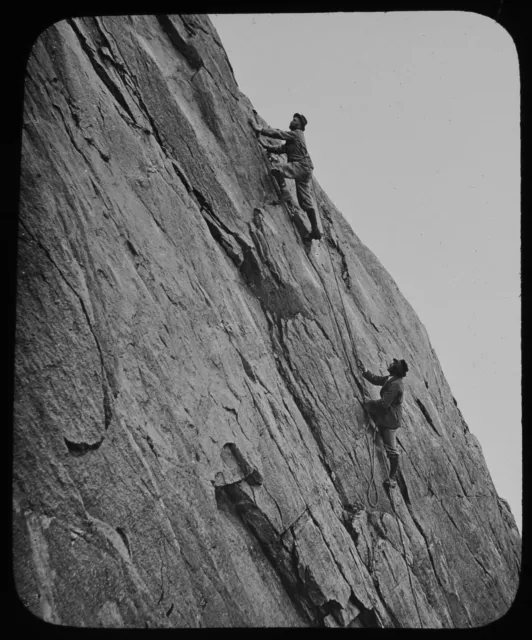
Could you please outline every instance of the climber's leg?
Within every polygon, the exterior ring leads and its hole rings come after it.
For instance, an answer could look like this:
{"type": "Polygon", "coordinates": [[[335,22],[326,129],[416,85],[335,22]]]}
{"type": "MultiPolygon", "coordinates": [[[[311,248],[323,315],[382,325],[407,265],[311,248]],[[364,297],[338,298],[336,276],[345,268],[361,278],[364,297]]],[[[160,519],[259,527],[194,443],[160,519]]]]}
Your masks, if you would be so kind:
{"type": "Polygon", "coordinates": [[[312,193],[312,173],[308,171],[300,170],[296,178],[296,191],[298,202],[301,208],[306,212],[311,224],[311,237],[319,239],[323,236],[323,230],[319,214],[316,207],[312,193]]]}
{"type": "Polygon", "coordinates": [[[310,237],[317,239],[321,238],[323,234],[318,223],[319,219],[319,215],[317,213],[314,208],[309,208],[305,210],[311,224],[311,230],[310,237]]]}
{"type": "Polygon", "coordinates": [[[397,473],[399,466],[399,456],[395,456],[393,457],[389,457],[390,463],[390,479],[391,481],[396,480],[397,473]]]}
{"type": "Polygon", "coordinates": [[[384,446],[386,452],[389,458],[398,457],[399,453],[397,449],[396,436],[396,430],[382,427],[381,426],[380,431],[384,446]]]}
{"type": "Polygon", "coordinates": [[[281,192],[281,198],[280,203],[284,203],[292,201],[290,193],[288,190],[285,178],[282,169],[282,165],[272,168],[271,172],[279,187],[281,192]]]}
{"type": "Polygon", "coordinates": [[[276,167],[272,168],[271,173],[275,179],[280,188],[286,187],[286,181],[282,172],[280,168],[279,167],[276,167]]]}
{"type": "Polygon", "coordinates": [[[396,434],[394,429],[381,428],[379,429],[386,453],[390,462],[390,482],[391,486],[395,485],[396,478],[399,466],[399,452],[396,445],[396,434]]]}
{"type": "Polygon", "coordinates": [[[316,210],[312,195],[312,172],[303,164],[296,162],[289,162],[277,166],[284,177],[295,180],[297,198],[299,206],[305,211],[309,209],[316,210]]]}

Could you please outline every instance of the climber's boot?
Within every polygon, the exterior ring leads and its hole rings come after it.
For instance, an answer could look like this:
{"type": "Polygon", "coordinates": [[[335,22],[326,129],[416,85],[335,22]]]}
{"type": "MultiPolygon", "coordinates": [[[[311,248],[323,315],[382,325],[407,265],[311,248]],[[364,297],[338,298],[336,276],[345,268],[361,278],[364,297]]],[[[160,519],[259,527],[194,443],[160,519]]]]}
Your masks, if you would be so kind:
{"type": "Polygon", "coordinates": [[[316,211],[312,208],[306,209],[306,212],[308,217],[311,224],[311,229],[310,238],[316,239],[318,240],[322,238],[322,233],[318,226],[317,215],[316,211]]]}
{"type": "Polygon", "coordinates": [[[286,189],[286,181],[284,176],[282,172],[279,168],[275,167],[271,169],[271,175],[273,176],[281,190],[284,188],[286,189]]]}
{"type": "Polygon", "coordinates": [[[399,463],[399,457],[395,456],[390,458],[390,470],[389,479],[385,481],[385,485],[391,488],[397,486],[396,476],[398,471],[399,463]]]}

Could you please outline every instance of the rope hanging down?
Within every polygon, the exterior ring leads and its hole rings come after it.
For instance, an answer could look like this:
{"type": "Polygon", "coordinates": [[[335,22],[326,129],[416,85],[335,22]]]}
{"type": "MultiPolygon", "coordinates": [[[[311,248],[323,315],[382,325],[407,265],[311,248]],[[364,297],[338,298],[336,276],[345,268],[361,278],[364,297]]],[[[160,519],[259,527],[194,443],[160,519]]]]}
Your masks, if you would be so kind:
{"type": "MultiPolygon", "coordinates": [[[[375,451],[376,429],[374,426],[373,443],[373,447],[369,446],[369,455],[370,459],[371,475],[367,491],[367,497],[369,505],[373,508],[378,505],[378,493],[375,478],[375,451]],[[377,498],[375,502],[372,501],[370,495],[372,486],[377,498]]],[[[422,629],[422,624],[417,601],[416,593],[413,586],[411,575],[407,560],[406,549],[399,520],[392,493],[390,490],[389,494],[391,503],[399,530],[411,590],[413,594],[417,614],[420,626],[422,629]]],[[[338,291],[342,304],[344,319],[358,366],[359,362],[358,355],[345,308],[345,306],[332,260],[329,248],[326,242],[328,254],[338,291]]],[[[328,294],[326,286],[324,290],[327,296],[331,311],[340,336],[346,359],[354,379],[357,380],[347,353],[342,334],[338,325],[334,312],[334,308],[328,294]]],[[[366,431],[365,438],[367,443],[367,436],[372,420],[366,407],[364,401],[362,404],[366,417],[366,431]]],[[[284,204],[296,236],[299,235],[294,223],[291,212],[285,202],[284,204]]],[[[364,377],[362,375],[364,395],[368,395],[364,377]]],[[[315,189],[313,180],[313,188],[316,205],[318,207],[315,189]]],[[[388,465],[386,465],[388,480],[390,480],[388,465]]],[[[315,267],[318,274],[321,281],[321,276],[318,269],[315,267]]]]}
{"type": "MultiPolygon", "coordinates": [[[[373,458],[371,455],[371,446],[370,449],[370,456],[371,476],[367,491],[368,502],[373,509],[378,504],[378,494],[374,475],[375,469],[375,451],[376,429],[374,426],[373,439],[373,458]],[[370,495],[372,485],[377,498],[376,503],[372,503],[370,495]]],[[[402,533],[402,530],[396,509],[392,491],[390,490],[389,495],[396,520],[399,529],[410,586],[412,592],[414,597],[414,602],[420,626],[422,628],[422,623],[417,601],[416,592],[413,585],[410,569],[408,565],[405,545],[402,533]]],[[[342,294],[339,285],[328,244],[326,243],[328,253],[331,266],[335,279],[340,299],[341,299],[345,323],[347,327],[356,361],[358,367],[360,362],[348,319],[342,294]]],[[[371,418],[364,402],[363,406],[366,416],[367,421],[366,426],[366,436],[369,430],[371,418]]],[[[362,375],[364,394],[368,396],[364,378],[362,375]]],[[[318,208],[318,203],[313,180],[314,199],[318,208]]],[[[389,482],[390,478],[388,464],[385,466],[389,482]]]]}
{"type": "MultiPolygon", "coordinates": [[[[367,439],[370,429],[372,420],[363,400],[362,405],[366,417],[365,434],[364,438],[368,446],[370,465],[370,477],[367,488],[366,495],[369,505],[373,508],[377,506],[379,502],[379,496],[377,486],[375,479],[375,451],[376,429],[374,426],[373,443],[373,450],[367,439]],[[371,495],[373,491],[376,500],[372,500],[371,495]]],[[[359,359],[351,329],[347,318],[347,314],[329,248],[326,242],[326,244],[332,271],[334,276],[339,296],[341,300],[345,325],[346,325],[358,368],[359,368],[359,359]]],[[[319,269],[314,264],[314,267],[322,283],[331,310],[331,314],[337,327],[345,357],[354,380],[358,381],[352,366],[351,360],[348,355],[341,330],[336,319],[333,306],[326,287],[322,279],[319,269]]],[[[291,212],[287,203],[281,200],[287,212],[296,236],[300,235],[294,223],[291,212]]],[[[370,397],[365,384],[365,380],[362,375],[362,386],[364,396],[370,397]]],[[[314,182],[314,178],[312,178],[312,187],[316,206],[318,206],[314,182]]],[[[275,180],[272,181],[277,184],[275,180]]]]}
{"type": "MultiPolygon", "coordinates": [[[[367,488],[366,493],[367,500],[369,505],[374,508],[378,505],[379,501],[379,496],[376,482],[375,477],[375,452],[376,430],[374,430],[373,435],[372,455],[371,452],[371,444],[370,447],[370,477],[367,488]],[[371,498],[371,496],[372,488],[376,498],[374,502],[371,498]]],[[[366,424],[365,439],[367,443],[367,436],[369,432],[370,424],[368,419],[366,424]]]]}
{"type": "MultiPolygon", "coordinates": [[[[367,488],[366,495],[369,505],[373,508],[377,506],[379,502],[379,496],[377,486],[375,479],[375,451],[376,429],[374,425],[373,430],[373,446],[368,443],[367,437],[370,433],[372,419],[368,411],[364,401],[363,400],[362,405],[366,418],[365,433],[364,437],[368,446],[370,465],[370,477],[367,488]],[[371,498],[372,490],[375,496],[375,502],[371,498]]],[[[344,321],[347,328],[352,348],[359,371],[360,369],[360,361],[351,329],[348,319],[344,301],[341,291],[328,244],[325,241],[331,267],[342,306],[344,321]]],[[[364,377],[361,375],[364,396],[369,397],[364,377]]],[[[312,178],[312,185],[316,207],[319,208],[314,182],[314,178],[312,178]]],[[[346,352],[346,356],[353,376],[356,382],[356,377],[352,369],[350,360],[346,352]]],[[[344,353],[346,351],[341,332],[339,329],[340,336],[344,347],[344,353]]],[[[322,211],[319,211],[320,216],[322,211]]]]}
{"type": "MultiPolygon", "coordinates": [[[[376,429],[374,425],[373,450],[373,457],[371,454],[371,446],[369,447],[370,455],[371,477],[368,485],[367,494],[368,502],[373,509],[378,503],[378,493],[374,475],[375,469],[375,451],[376,429]],[[373,487],[377,498],[374,504],[370,498],[371,487],[373,487]]],[[[411,575],[407,560],[406,549],[399,520],[395,506],[395,502],[391,491],[389,491],[389,495],[392,506],[399,530],[411,590],[413,594],[415,606],[419,622],[421,628],[423,627],[417,601],[416,592],[413,586],[411,575]]],[[[338,291],[342,304],[344,319],[349,335],[358,368],[360,362],[348,320],[343,297],[341,292],[328,245],[326,244],[331,266],[335,279],[338,291]]],[[[325,285],[324,290],[327,296],[330,308],[341,339],[343,349],[353,377],[356,382],[357,380],[351,364],[351,361],[347,354],[342,334],[339,328],[331,301],[325,285]]],[[[363,401],[362,405],[367,419],[366,426],[366,436],[368,434],[372,419],[363,401]]],[[[299,235],[294,223],[291,212],[285,202],[284,205],[296,235],[299,235]]],[[[318,205],[314,183],[314,178],[312,178],[312,186],[314,194],[314,198],[317,208],[318,205]]],[[[364,377],[362,376],[364,396],[368,395],[364,377]]],[[[389,470],[386,464],[388,480],[390,480],[389,470]]],[[[315,267],[318,276],[322,279],[318,269],[315,267]]],[[[317,214],[321,215],[320,210],[317,214]]]]}

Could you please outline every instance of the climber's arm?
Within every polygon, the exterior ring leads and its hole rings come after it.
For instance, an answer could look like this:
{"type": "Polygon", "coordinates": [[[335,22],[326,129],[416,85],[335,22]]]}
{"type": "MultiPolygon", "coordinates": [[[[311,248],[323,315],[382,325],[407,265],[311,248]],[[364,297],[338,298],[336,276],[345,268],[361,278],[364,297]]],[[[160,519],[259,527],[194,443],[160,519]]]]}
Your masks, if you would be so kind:
{"type": "Polygon", "coordinates": [[[250,125],[257,134],[263,135],[272,138],[288,141],[298,140],[300,135],[297,130],[295,131],[284,131],[276,129],[267,128],[256,124],[252,118],[249,118],[248,121],[250,125]]]}
{"type": "Polygon", "coordinates": [[[261,140],[260,139],[260,143],[263,148],[267,151],[271,153],[279,154],[283,154],[286,153],[286,144],[276,145],[270,145],[261,140]]]}
{"type": "Polygon", "coordinates": [[[286,140],[284,141],[293,140],[298,140],[298,134],[294,131],[283,131],[276,129],[272,129],[264,127],[261,127],[260,133],[265,136],[272,138],[286,140]]]}
{"type": "Polygon", "coordinates": [[[367,370],[364,370],[362,376],[370,382],[375,385],[380,386],[384,385],[389,376],[379,376],[374,374],[367,370]]]}

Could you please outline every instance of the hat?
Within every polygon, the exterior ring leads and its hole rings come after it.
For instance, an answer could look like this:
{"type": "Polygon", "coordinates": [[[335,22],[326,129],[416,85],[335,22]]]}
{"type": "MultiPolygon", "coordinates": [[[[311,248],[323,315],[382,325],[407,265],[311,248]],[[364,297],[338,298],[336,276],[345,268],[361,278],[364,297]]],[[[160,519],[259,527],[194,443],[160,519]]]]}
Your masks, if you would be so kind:
{"type": "Polygon", "coordinates": [[[395,358],[394,357],[394,362],[398,368],[401,372],[400,376],[404,377],[405,376],[409,369],[407,364],[404,359],[399,360],[395,358]]]}
{"type": "Polygon", "coordinates": [[[304,115],[297,113],[295,113],[293,117],[297,117],[301,121],[302,127],[303,131],[304,130],[308,121],[304,115]]]}

